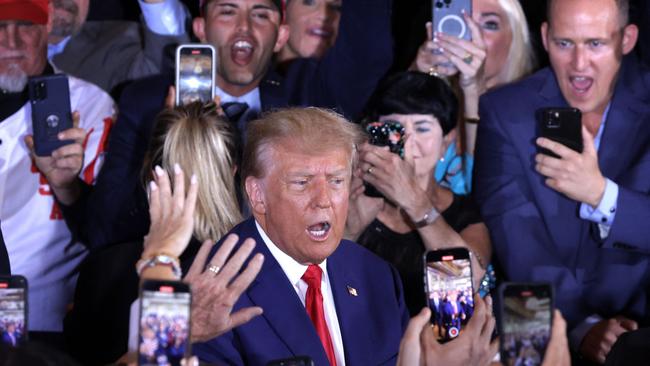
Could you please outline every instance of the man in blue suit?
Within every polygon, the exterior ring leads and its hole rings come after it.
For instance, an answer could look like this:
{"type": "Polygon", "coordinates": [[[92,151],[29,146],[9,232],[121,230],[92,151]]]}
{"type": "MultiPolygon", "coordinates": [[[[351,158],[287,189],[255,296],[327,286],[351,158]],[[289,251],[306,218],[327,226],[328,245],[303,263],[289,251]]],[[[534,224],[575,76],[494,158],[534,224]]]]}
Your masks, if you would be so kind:
{"type": "Polygon", "coordinates": [[[618,336],[647,321],[650,238],[650,115],[650,74],[629,54],[634,48],[638,34],[637,26],[628,24],[628,2],[624,0],[551,0],[549,4],[549,21],[541,27],[544,43],[552,65],[525,80],[490,93],[481,100],[480,111],[482,120],[478,135],[476,171],[476,196],[491,234],[498,260],[508,279],[518,281],[544,281],[554,283],[557,305],[568,320],[572,349],[591,361],[602,363],[618,336]],[[544,107],[569,107],[581,109],[583,152],[579,153],[547,139],[539,138],[537,114],[544,107]],[[561,158],[556,158],[539,152],[540,147],[550,150],[561,158]]]}
{"type": "MultiPolygon", "coordinates": [[[[234,310],[256,305],[263,309],[263,315],[209,342],[193,345],[194,352],[204,361],[215,364],[242,365],[266,365],[269,361],[304,355],[313,359],[315,365],[394,365],[398,355],[400,339],[408,321],[399,275],[393,267],[358,244],[342,239],[346,220],[355,146],[361,139],[357,126],[330,112],[314,108],[284,110],[270,114],[249,125],[241,172],[253,216],[230,231],[238,235],[241,243],[247,238],[255,239],[257,251],[265,256],[264,264],[256,279],[235,304],[234,310]]],[[[209,270],[218,272],[226,259],[214,257],[206,265],[209,270]]]]}

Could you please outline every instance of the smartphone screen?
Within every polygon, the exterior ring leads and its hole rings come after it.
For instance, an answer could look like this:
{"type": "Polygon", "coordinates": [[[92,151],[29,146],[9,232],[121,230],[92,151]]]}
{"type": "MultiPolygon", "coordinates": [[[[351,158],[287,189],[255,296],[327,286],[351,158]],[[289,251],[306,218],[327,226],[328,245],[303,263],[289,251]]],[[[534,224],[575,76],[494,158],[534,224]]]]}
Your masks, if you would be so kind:
{"type": "Polygon", "coordinates": [[[432,313],[431,319],[434,333],[438,341],[443,343],[459,336],[474,312],[471,262],[468,250],[464,248],[451,248],[425,252],[425,271],[426,293],[429,307],[432,313]]]}
{"type": "Polygon", "coordinates": [[[520,365],[541,365],[550,338],[552,319],[552,294],[550,285],[544,284],[504,284],[501,288],[500,293],[501,315],[499,320],[501,340],[501,360],[505,366],[520,365]]]}
{"type": "Polygon", "coordinates": [[[189,286],[181,282],[171,281],[145,281],[142,286],[138,355],[139,365],[172,366],[178,366],[185,355],[189,355],[190,308],[191,304],[191,295],[189,291],[189,286]]]}
{"type": "Polygon", "coordinates": [[[197,101],[205,103],[212,101],[214,97],[215,57],[215,52],[213,47],[209,45],[183,45],[178,47],[177,51],[176,90],[176,105],[185,105],[197,101]]]}
{"type": "MultiPolygon", "coordinates": [[[[540,136],[544,137],[562,144],[580,153],[583,151],[583,144],[581,128],[582,128],[581,114],[580,110],[573,108],[547,108],[542,110],[541,125],[540,124],[541,131],[540,136]]],[[[550,151],[545,149],[541,149],[543,153],[558,158],[560,157],[550,151]]]]}
{"type": "Polygon", "coordinates": [[[4,344],[12,346],[18,346],[27,340],[27,283],[24,277],[20,276],[4,276],[0,278],[0,341],[4,344]]]}

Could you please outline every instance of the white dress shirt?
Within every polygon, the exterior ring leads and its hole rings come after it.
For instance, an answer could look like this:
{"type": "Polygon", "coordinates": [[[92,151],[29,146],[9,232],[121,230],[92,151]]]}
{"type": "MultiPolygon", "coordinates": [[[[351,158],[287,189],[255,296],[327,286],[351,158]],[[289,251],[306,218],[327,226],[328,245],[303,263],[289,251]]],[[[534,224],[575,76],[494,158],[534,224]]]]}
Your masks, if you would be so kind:
{"type": "MultiPolygon", "coordinates": [[[[326,266],[327,260],[317,265],[322,269],[323,273],[321,281],[321,288],[325,318],[334,348],[337,366],[345,366],[345,361],[343,343],[331,287],[326,266]]],[[[306,294],[308,287],[307,283],[301,279],[308,266],[299,263],[281,250],[275,245],[256,221],[256,227],[262,239],[273,256],[280,266],[290,282],[304,306],[306,294]]]]}

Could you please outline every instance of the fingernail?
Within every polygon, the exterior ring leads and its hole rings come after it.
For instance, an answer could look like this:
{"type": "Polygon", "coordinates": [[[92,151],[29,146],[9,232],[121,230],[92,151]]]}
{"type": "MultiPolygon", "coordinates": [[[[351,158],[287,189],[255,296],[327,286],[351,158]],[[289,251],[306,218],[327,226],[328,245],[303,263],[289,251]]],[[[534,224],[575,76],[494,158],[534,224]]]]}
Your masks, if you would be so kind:
{"type": "Polygon", "coordinates": [[[197,184],[198,180],[197,176],[194,174],[192,175],[190,180],[191,184],[197,184]]]}
{"type": "Polygon", "coordinates": [[[161,177],[165,174],[164,173],[163,169],[159,166],[158,165],[155,167],[155,171],[158,176],[161,177]]]}
{"type": "Polygon", "coordinates": [[[181,173],[181,169],[178,163],[175,163],[174,166],[174,171],[176,175],[180,174],[181,173]]]}
{"type": "Polygon", "coordinates": [[[59,133],[57,136],[59,140],[63,140],[64,139],[64,135],[63,133],[59,133]]]}
{"type": "Polygon", "coordinates": [[[436,35],[434,38],[433,36],[433,42],[436,43],[438,42],[438,39],[436,35]]]}
{"type": "Polygon", "coordinates": [[[155,182],[153,181],[151,181],[150,184],[150,189],[152,192],[157,190],[158,188],[155,182]]]}

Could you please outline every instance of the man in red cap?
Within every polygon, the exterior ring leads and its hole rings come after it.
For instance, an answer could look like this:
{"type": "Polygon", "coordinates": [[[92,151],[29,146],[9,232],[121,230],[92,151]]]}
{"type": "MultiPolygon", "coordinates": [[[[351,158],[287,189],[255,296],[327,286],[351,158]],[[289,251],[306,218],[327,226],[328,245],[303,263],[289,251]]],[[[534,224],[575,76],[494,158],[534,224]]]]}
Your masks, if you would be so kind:
{"type": "Polygon", "coordinates": [[[74,142],[55,150],[49,157],[36,157],[33,152],[31,105],[27,90],[28,77],[51,75],[53,71],[47,60],[47,41],[51,23],[48,16],[51,8],[47,0],[0,0],[0,162],[0,220],[11,267],[11,273],[24,275],[28,279],[30,303],[29,310],[29,327],[30,331],[61,332],[63,316],[72,297],[76,279],[77,268],[86,253],[85,247],[75,242],[59,210],[58,202],[70,202],[78,197],[82,179],[91,184],[100,167],[103,144],[112,121],[113,101],[108,95],[95,86],[75,78],[69,77],[70,107],[79,114],[77,126],[59,133],[57,138],[74,142]]]}

